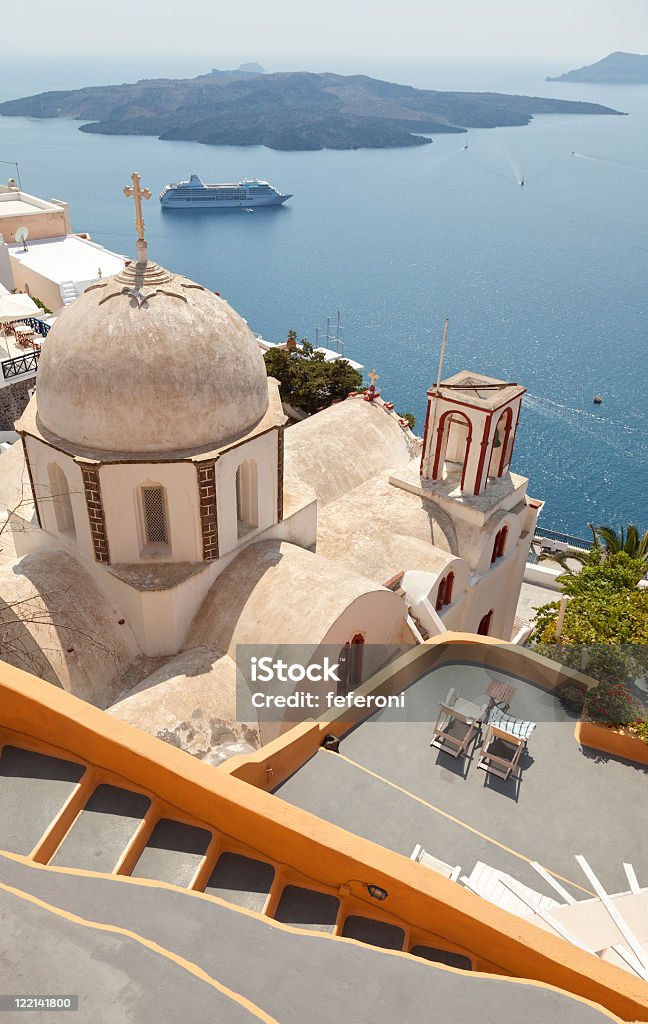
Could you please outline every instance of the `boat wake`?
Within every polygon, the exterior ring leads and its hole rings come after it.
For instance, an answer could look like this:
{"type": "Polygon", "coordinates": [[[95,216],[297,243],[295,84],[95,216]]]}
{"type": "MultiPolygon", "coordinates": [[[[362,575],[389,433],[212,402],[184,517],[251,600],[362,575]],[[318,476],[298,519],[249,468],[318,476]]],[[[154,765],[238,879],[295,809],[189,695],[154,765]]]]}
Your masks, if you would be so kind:
{"type": "Polygon", "coordinates": [[[605,158],[584,154],[572,150],[571,157],[592,162],[600,163],[625,169],[637,170],[641,172],[648,173],[648,167],[637,164],[605,158]]]}
{"type": "Polygon", "coordinates": [[[636,444],[635,438],[640,439],[645,438],[647,425],[645,416],[640,427],[608,418],[598,413],[558,402],[526,392],[524,399],[524,405],[527,410],[544,418],[555,421],[559,420],[569,425],[570,433],[576,433],[593,438],[599,445],[603,445],[621,454],[627,454],[629,445],[633,445],[633,459],[640,465],[648,465],[648,453],[641,455],[646,446],[642,443],[636,444]],[[616,436],[612,436],[612,430],[616,436]]]}

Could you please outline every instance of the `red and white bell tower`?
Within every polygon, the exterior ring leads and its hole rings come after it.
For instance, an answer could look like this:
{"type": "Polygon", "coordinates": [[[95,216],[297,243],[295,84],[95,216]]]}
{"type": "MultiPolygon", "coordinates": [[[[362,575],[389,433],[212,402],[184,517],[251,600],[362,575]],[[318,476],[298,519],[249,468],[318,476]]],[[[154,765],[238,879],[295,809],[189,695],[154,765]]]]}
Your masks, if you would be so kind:
{"type": "Polygon", "coordinates": [[[521,401],[526,389],[519,385],[463,370],[428,390],[428,403],[420,471],[422,479],[438,482],[446,481],[466,495],[481,495],[487,487],[489,478],[502,478],[510,465],[520,413],[521,401]]]}

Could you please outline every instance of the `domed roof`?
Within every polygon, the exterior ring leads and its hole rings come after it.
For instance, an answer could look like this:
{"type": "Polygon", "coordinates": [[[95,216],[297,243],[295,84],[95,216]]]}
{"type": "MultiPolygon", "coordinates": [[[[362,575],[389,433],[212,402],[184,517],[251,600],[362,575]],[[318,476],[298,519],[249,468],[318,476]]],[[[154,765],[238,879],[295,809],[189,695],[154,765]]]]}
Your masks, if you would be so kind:
{"type": "Polygon", "coordinates": [[[119,274],[91,286],[60,315],[44,343],[39,365],[36,397],[39,426],[76,445],[111,452],[159,452],[214,447],[256,425],[268,407],[268,384],[262,355],[248,324],[223,300],[201,286],[156,265],[131,262],[119,274]]]}

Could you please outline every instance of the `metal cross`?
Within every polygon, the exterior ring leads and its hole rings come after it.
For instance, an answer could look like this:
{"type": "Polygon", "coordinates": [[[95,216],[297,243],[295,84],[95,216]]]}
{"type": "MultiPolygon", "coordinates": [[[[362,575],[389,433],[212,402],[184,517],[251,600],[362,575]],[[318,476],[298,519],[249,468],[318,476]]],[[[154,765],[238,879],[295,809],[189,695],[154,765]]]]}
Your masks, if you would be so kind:
{"type": "Polygon", "coordinates": [[[142,211],[142,199],[150,199],[152,195],[151,189],[145,188],[141,189],[141,176],[138,172],[134,172],[131,176],[132,186],[125,186],[123,190],[124,195],[128,198],[134,198],[135,203],[138,249],[138,256],[140,253],[140,243],[144,243],[144,252],[145,254],[144,221],[142,211]]]}
{"type": "Polygon", "coordinates": [[[373,370],[371,370],[368,375],[371,382],[371,386],[375,388],[375,382],[379,379],[380,379],[379,375],[373,370]]]}

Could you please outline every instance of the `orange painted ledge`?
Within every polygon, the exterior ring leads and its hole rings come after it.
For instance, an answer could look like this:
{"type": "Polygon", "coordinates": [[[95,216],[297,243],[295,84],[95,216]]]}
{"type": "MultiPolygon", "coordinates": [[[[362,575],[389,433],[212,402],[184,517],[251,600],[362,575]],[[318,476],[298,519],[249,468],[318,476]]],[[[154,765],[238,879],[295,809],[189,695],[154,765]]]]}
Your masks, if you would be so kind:
{"type": "Polygon", "coordinates": [[[612,755],[643,764],[648,765],[648,744],[641,738],[628,733],[595,723],[586,721],[582,721],[576,724],[575,736],[580,745],[592,748],[612,755]]]}

